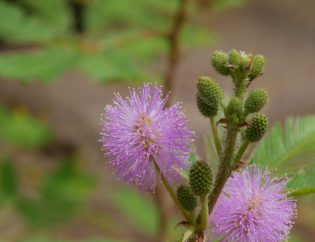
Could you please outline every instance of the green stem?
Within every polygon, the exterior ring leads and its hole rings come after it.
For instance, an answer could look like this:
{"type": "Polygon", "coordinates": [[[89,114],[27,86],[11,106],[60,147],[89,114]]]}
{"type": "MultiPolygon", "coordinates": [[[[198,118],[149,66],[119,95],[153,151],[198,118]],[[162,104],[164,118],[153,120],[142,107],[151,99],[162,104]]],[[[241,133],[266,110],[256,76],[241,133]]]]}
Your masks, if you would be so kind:
{"type": "Polygon", "coordinates": [[[226,141],[226,146],[223,157],[220,161],[220,163],[216,177],[213,190],[209,196],[208,207],[209,215],[213,209],[216,202],[225,184],[231,173],[232,164],[231,164],[233,160],[234,151],[236,143],[238,131],[237,125],[232,123],[233,124],[228,124],[227,136],[226,141]]]}
{"type": "Polygon", "coordinates": [[[218,156],[220,159],[222,152],[222,148],[219,136],[218,131],[217,125],[216,125],[214,117],[210,117],[210,122],[212,130],[213,137],[215,144],[218,156]]]}
{"type": "Polygon", "coordinates": [[[236,164],[240,161],[249,145],[250,145],[250,142],[247,140],[245,140],[240,147],[237,152],[234,160],[234,164],[236,164]]]}
{"type": "Polygon", "coordinates": [[[202,196],[204,197],[200,197],[201,208],[200,215],[200,224],[198,224],[196,230],[197,232],[201,232],[206,230],[208,225],[208,211],[207,196],[202,196]]]}
{"type": "Polygon", "coordinates": [[[187,221],[192,224],[193,221],[192,220],[188,211],[184,210],[179,203],[175,192],[174,191],[170,186],[166,178],[162,172],[160,168],[153,157],[152,156],[150,160],[153,162],[157,175],[160,175],[163,183],[169,194],[176,206],[180,211],[187,221]]]}

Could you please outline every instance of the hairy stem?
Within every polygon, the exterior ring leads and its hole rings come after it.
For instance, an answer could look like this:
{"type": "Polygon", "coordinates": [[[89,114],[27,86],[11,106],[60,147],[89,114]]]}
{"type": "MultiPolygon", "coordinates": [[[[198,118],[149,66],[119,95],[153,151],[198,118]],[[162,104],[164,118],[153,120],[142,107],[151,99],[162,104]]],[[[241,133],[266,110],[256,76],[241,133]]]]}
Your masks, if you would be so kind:
{"type": "Polygon", "coordinates": [[[236,164],[240,161],[249,145],[250,145],[250,142],[247,140],[245,140],[240,147],[237,152],[235,157],[234,162],[236,164]]]}
{"type": "Polygon", "coordinates": [[[183,209],[179,203],[175,192],[170,185],[169,185],[167,180],[165,176],[156,162],[155,159],[151,158],[150,160],[153,162],[157,175],[160,175],[161,179],[162,182],[169,194],[175,204],[187,221],[191,223],[192,222],[191,219],[190,215],[187,211],[183,209]]]}
{"type": "Polygon", "coordinates": [[[237,138],[238,130],[237,125],[233,124],[228,124],[227,136],[226,141],[226,149],[225,147],[224,153],[220,161],[220,163],[216,177],[213,190],[212,191],[209,197],[208,208],[210,214],[213,209],[216,202],[225,184],[231,173],[231,170],[235,146],[237,138]]]}
{"type": "Polygon", "coordinates": [[[207,196],[202,196],[204,197],[200,197],[201,208],[200,215],[200,224],[197,225],[196,231],[199,232],[205,231],[207,229],[208,221],[208,211],[207,196]]]}
{"type": "Polygon", "coordinates": [[[213,137],[215,144],[218,156],[220,158],[222,154],[222,148],[221,143],[218,132],[217,125],[216,125],[214,117],[210,117],[210,122],[212,130],[213,137]]]}

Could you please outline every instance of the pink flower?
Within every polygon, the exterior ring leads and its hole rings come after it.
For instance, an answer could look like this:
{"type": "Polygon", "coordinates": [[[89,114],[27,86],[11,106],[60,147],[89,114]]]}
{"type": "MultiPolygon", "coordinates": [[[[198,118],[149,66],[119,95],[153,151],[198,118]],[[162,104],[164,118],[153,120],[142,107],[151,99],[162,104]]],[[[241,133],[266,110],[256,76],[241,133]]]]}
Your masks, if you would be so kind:
{"type": "Polygon", "coordinates": [[[286,187],[285,189],[286,178],[272,178],[269,171],[252,166],[239,172],[235,172],[227,182],[210,217],[210,229],[215,238],[223,236],[223,241],[255,242],[275,242],[287,239],[290,230],[293,224],[293,220],[296,215],[296,201],[287,197],[286,187]]]}
{"type": "Polygon", "coordinates": [[[154,190],[159,176],[155,171],[154,165],[151,159],[155,159],[161,171],[169,182],[180,180],[179,170],[184,168],[188,165],[186,161],[191,151],[191,147],[193,140],[193,132],[187,128],[187,120],[183,115],[178,104],[165,108],[167,98],[162,99],[162,92],[160,87],[149,85],[145,85],[138,90],[130,89],[130,96],[124,99],[119,94],[115,94],[114,105],[108,105],[105,109],[101,139],[106,156],[108,160],[108,165],[120,179],[127,183],[137,186],[141,190],[154,190]]]}

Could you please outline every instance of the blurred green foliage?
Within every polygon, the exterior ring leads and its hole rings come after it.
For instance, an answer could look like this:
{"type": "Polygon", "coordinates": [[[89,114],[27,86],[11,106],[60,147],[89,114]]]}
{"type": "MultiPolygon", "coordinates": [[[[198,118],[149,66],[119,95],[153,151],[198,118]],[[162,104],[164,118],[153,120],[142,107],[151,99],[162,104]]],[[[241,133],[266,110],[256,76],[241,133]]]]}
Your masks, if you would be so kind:
{"type": "MultiPolygon", "coordinates": [[[[169,51],[169,37],[176,12],[180,4],[180,0],[128,0],[122,1],[110,0],[0,0],[0,76],[26,83],[37,81],[49,82],[59,79],[67,70],[75,70],[101,82],[118,81],[142,81],[154,75],[153,81],[160,78],[160,74],[151,72],[150,64],[160,57],[167,55],[169,51]]],[[[88,200],[97,183],[97,179],[79,167],[76,159],[64,159],[56,164],[52,170],[46,171],[46,176],[39,181],[31,196],[24,192],[17,160],[11,156],[16,150],[25,150],[33,152],[42,152],[44,148],[52,144],[54,136],[49,124],[27,114],[0,105],[0,140],[2,145],[10,148],[0,155],[0,209],[10,206],[33,228],[49,228],[59,225],[73,217],[88,200]]],[[[121,192],[113,191],[109,198],[126,218],[131,221],[136,229],[146,231],[151,237],[159,230],[157,207],[147,198],[130,189],[125,189],[121,192]]],[[[180,33],[180,44],[183,49],[202,44],[214,43],[216,37],[207,26],[188,21],[180,33]]],[[[189,17],[197,16],[205,10],[220,10],[235,6],[243,2],[242,0],[190,0],[188,8],[189,17]]],[[[46,235],[22,239],[21,242],[53,242],[46,235]]],[[[169,227],[171,235],[179,232],[172,227],[176,223],[171,219],[169,227]]],[[[103,242],[115,242],[102,238],[103,242]]],[[[99,240],[88,240],[86,242],[95,242],[99,240]]]]}
{"type": "Polygon", "coordinates": [[[34,191],[35,195],[31,197],[24,194],[20,187],[17,170],[12,159],[4,158],[0,162],[0,201],[3,206],[9,204],[14,207],[31,226],[40,227],[51,226],[59,224],[72,217],[78,210],[83,203],[88,199],[96,184],[96,178],[76,168],[74,160],[64,160],[51,172],[43,180],[39,181],[38,191],[34,191]]]}
{"type": "MultiPolygon", "coordinates": [[[[36,80],[49,81],[57,79],[68,69],[73,69],[81,71],[95,79],[102,81],[121,80],[143,80],[149,76],[147,61],[167,53],[168,49],[168,36],[171,30],[173,18],[180,1],[176,0],[159,1],[147,0],[128,0],[124,1],[108,0],[93,0],[89,1],[69,0],[17,0],[13,2],[1,0],[0,5],[0,16],[11,21],[0,21],[0,39],[3,45],[14,48],[9,53],[0,55],[0,76],[16,79],[27,82],[36,80]],[[14,46],[26,46],[25,51],[15,51],[14,46]]],[[[181,41],[184,47],[190,47],[197,44],[212,43],[214,39],[214,35],[208,28],[188,23],[181,35],[181,41]]],[[[197,15],[200,3],[199,1],[190,1],[189,15],[197,15]]],[[[223,4],[230,1],[215,0],[213,4],[215,8],[222,6],[234,6],[234,4],[223,4]]],[[[240,4],[241,0],[232,2],[240,4]]]]}
{"type": "Polygon", "coordinates": [[[34,149],[42,147],[46,145],[52,141],[53,135],[52,130],[45,123],[22,112],[14,111],[8,109],[0,105],[0,139],[9,144],[21,147],[30,148],[34,149]]]}
{"type": "Polygon", "coordinates": [[[305,117],[288,118],[283,125],[275,124],[273,128],[265,139],[258,146],[253,156],[254,163],[273,169],[277,175],[283,175],[285,174],[289,176],[288,189],[292,192],[291,195],[302,195],[315,192],[315,183],[314,179],[315,173],[315,116],[307,116],[305,117]]]}
{"type": "Polygon", "coordinates": [[[152,235],[157,234],[159,227],[159,215],[157,207],[147,198],[144,197],[136,191],[132,189],[121,189],[118,191],[113,191],[111,194],[111,198],[114,203],[129,219],[138,229],[146,232],[147,233],[152,235]]]}

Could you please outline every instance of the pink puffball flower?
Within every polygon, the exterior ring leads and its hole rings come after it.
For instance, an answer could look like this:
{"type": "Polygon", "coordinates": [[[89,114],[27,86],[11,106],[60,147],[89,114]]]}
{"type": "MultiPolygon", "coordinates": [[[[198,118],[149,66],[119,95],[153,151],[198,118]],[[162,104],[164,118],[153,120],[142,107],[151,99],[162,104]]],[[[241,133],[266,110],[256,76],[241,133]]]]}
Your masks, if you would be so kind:
{"type": "Polygon", "coordinates": [[[187,160],[191,151],[191,146],[193,142],[193,132],[188,129],[186,120],[178,103],[169,107],[165,107],[168,98],[162,98],[162,88],[155,85],[146,84],[138,89],[130,89],[130,93],[128,97],[122,98],[119,94],[115,94],[114,104],[106,106],[102,122],[101,142],[107,159],[109,168],[123,181],[128,184],[134,185],[141,191],[155,190],[156,184],[160,178],[160,174],[157,174],[152,159],[154,159],[160,170],[169,182],[179,181],[181,176],[178,172],[188,166],[187,160]]]}
{"type": "Polygon", "coordinates": [[[272,178],[269,171],[255,166],[251,166],[239,172],[234,172],[227,182],[218,200],[210,217],[210,229],[215,238],[219,238],[223,236],[223,241],[238,242],[276,242],[286,240],[293,225],[293,220],[296,216],[296,201],[288,197],[285,186],[287,178],[272,178]]]}

